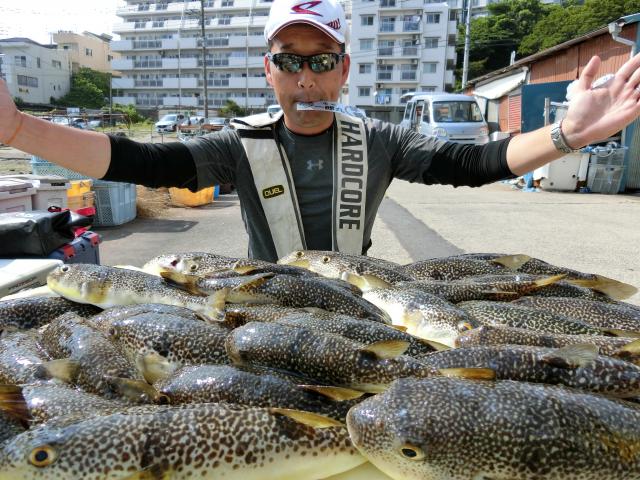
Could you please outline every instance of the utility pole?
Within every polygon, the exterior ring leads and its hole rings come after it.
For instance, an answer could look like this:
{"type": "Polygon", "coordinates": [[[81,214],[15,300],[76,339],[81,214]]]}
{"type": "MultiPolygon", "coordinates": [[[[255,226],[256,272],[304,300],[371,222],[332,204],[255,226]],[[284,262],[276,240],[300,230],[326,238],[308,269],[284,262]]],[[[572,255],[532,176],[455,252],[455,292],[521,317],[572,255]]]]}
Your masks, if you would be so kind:
{"type": "Polygon", "coordinates": [[[205,25],[204,4],[204,0],[200,0],[201,12],[201,23],[202,45],[203,68],[204,82],[204,117],[207,118],[209,117],[208,108],[208,84],[206,58],[206,48],[205,25]]]}
{"type": "Polygon", "coordinates": [[[465,22],[465,34],[464,57],[463,62],[462,85],[463,90],[466,87],[468,75],[469,63],[470,37],[470,27],[472,6],[472,0],[467,0],[467,10],[465,22]]]}

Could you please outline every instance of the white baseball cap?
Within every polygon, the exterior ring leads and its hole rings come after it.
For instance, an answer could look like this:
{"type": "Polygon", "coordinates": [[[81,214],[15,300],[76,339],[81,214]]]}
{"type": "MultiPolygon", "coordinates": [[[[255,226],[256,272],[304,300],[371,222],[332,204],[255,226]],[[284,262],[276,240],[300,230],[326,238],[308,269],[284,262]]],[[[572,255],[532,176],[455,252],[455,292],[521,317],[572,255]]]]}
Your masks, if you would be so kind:
{"type": "Polygon", "coordinates": [[[340,3],[336,0],[274,0],[271,7],[269,17],[264,30],[264,35],[267,42],[273,39],[282,28],[295,23],[305,23],[317,27],[340,44],[346,43],[348,39],[348,27],[344,11],[340,3]]]}

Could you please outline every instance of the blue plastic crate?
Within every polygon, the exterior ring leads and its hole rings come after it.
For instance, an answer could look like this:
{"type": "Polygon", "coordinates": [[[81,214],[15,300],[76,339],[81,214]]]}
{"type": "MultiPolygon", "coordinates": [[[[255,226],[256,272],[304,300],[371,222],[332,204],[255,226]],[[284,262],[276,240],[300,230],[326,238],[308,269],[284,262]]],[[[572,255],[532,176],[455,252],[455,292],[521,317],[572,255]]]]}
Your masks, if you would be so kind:
{"type": "Polygon", "coordinates": [[[47,257],[51,259],[61,260],[65,263],[77,263],[100,264],[99,245],[101,238],[97,233],[88,231],[77,237],[72,241],[57,249],[47,257]]]}
{"type": "Polygon", "coordinates": [[[94,217],[94,226],[114,226],[123,224],[133,220],[136,216],[136,201],[137,197],[135,184],[95,180],[92,188],[95,193],[96,214],[94,217]]]}
{"type": "Polygon", "coordinates": [[[47,161],[37,156],[32,156],[31,162],[32,173],[38,175],[58,175],[66,178],[70,180],[78,180],[92,178],[80,173],[70,170],[47,161]]]}

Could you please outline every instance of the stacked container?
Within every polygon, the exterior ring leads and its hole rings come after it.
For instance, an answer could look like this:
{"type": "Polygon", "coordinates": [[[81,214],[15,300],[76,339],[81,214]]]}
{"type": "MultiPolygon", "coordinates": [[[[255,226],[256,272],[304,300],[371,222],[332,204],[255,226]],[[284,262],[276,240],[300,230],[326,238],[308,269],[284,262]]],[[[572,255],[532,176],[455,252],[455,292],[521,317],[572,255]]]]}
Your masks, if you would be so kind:
{"type": "Polygon", "coordinates": [[[29,211],[33,210],[32,197],[36,191],[31,182],[15,178],[0,178],[0,213],[18,212],[29,211]]]}

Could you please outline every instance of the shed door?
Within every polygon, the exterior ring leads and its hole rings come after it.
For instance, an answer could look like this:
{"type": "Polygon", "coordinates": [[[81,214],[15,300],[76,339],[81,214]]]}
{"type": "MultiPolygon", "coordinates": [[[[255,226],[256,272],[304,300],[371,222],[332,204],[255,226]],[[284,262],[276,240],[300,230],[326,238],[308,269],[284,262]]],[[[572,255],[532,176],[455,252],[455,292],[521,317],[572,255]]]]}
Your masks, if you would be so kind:
{"type": "Polygon", "coordinates": [[[508,131],[512,133],[519,133],[521,129],[521,94],[511,95],[508,98],[508,131]]]}

